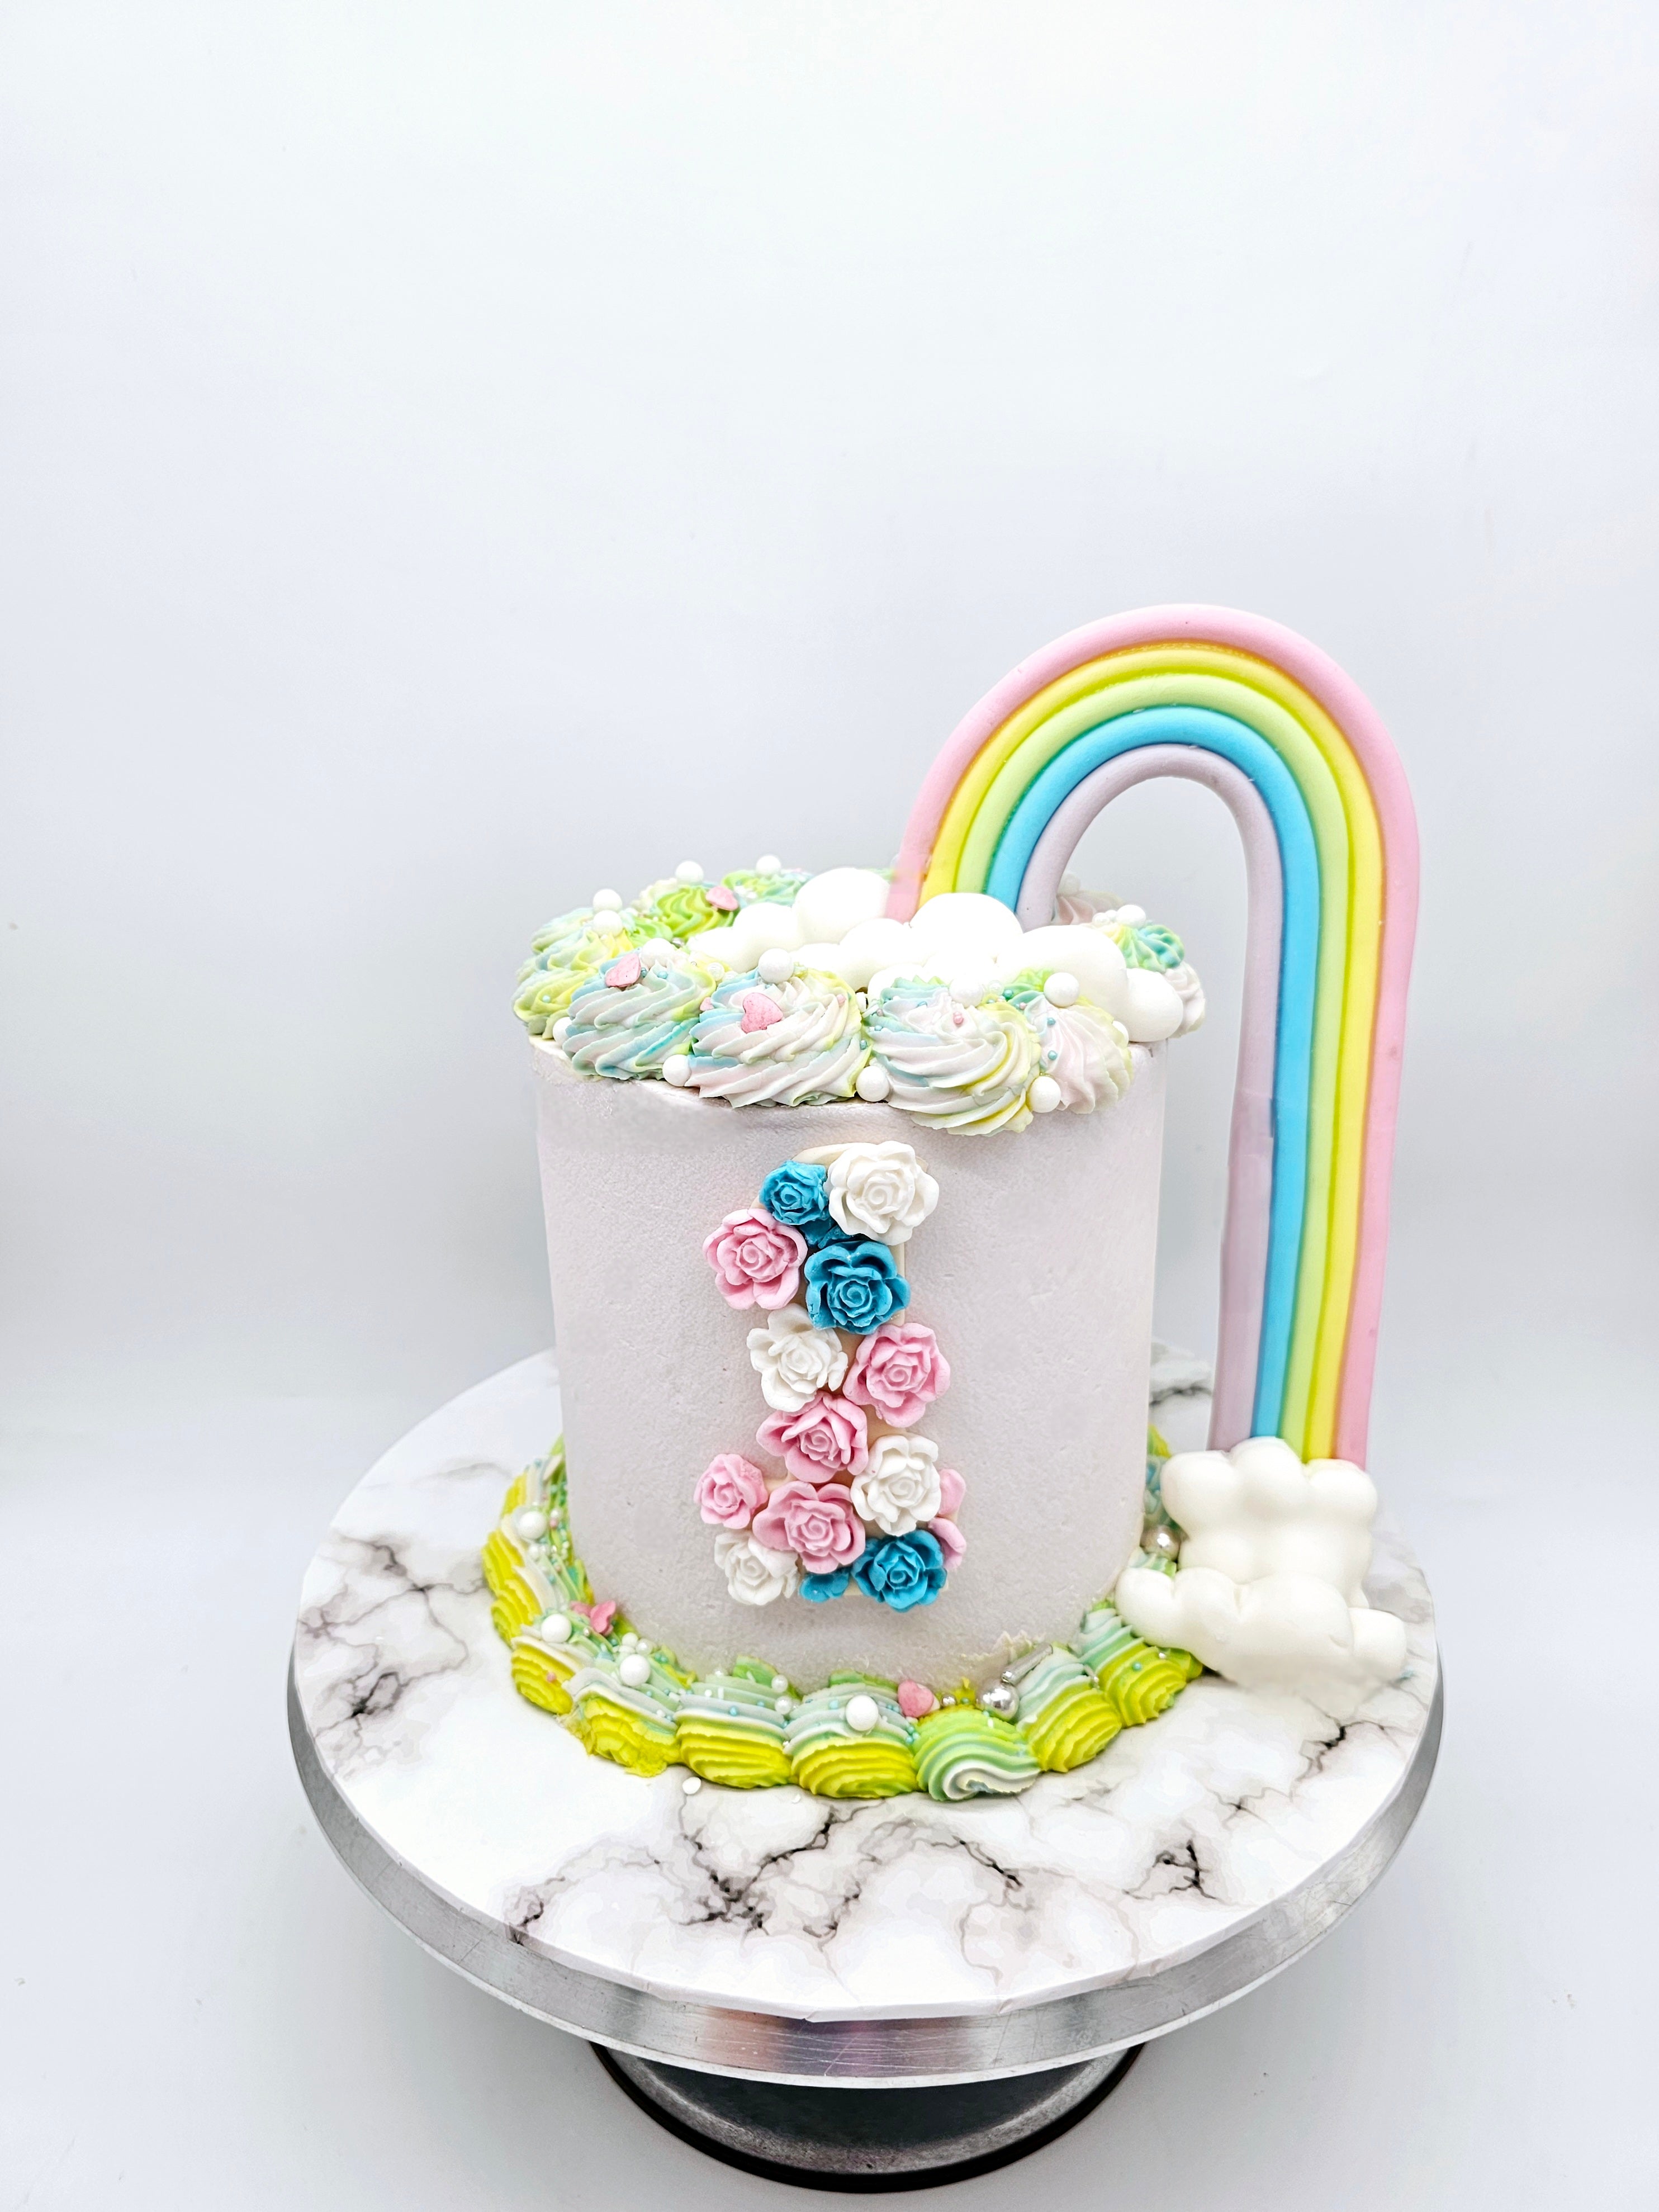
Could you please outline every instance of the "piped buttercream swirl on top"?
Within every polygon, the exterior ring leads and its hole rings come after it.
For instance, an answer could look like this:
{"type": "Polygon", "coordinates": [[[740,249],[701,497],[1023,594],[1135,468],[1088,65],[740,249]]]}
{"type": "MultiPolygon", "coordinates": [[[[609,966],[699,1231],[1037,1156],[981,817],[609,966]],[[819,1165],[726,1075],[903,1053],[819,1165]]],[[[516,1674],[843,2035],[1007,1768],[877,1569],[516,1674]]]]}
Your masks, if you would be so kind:
{"type": "Polygon", "coordinates": [[[633,909],[597,910],[586,905],[554,918],[544,926],[532,942],[532,956],[520,971],[514,1009],[533,1037],[544,1036],[565,1014],[576,991],[635,944],[637,919],[633,909]]]}
{"type": "Polygon", "coordinates": [[[684,1085],[708,1097],[724,1099],[737,1107],[761,1103],[798,1105],[852,1098],[870,1053],[863,1036],[860,996],[839,977],[822,971],[801,968],[782,982],[765,983],[757,971],[726,976],[713,991],[693,1033],[684,1085]]]}
{"type": "Polygon", "coordinates": [[[942,982],[901,977],[884,988],[868,1007],[866,1027],[874,1060],[889,1078],[888,1103],[934,1127],[988,1133],[1003,1128],[1023,1129],[1033,1116],[1027,1094],[1040,1069],[1036,1030],[1022,1010],[1000,996],[966,1004],[942,982]]]}
{"type": "Polygon", "coordinates": [[[1103,1009],[1083,998],[1067,1005],[1054,1005],[1043,994],[1039,978],[1024,975],[1006,988],[1005,995],[1022,1011],[1036,1032],[1041,1071],[1057,1084],[1062,1109],[1086,1114],[1115,1103],[1126,1093],[1133,1077],[1133,1062],[1127,1029],[1103,1009]]]}
{"type": "Polygon", "coordinates": [[[659,939],[621,956],[597,977],[582,982],[570,1000],[569,1023],[559,1040],[570,1065],[583,1073],[623,1080],[659,1076],[667,1058],[687,1050],[703,1006],[718,981],[718,971],[708,963],[659,939]]]}

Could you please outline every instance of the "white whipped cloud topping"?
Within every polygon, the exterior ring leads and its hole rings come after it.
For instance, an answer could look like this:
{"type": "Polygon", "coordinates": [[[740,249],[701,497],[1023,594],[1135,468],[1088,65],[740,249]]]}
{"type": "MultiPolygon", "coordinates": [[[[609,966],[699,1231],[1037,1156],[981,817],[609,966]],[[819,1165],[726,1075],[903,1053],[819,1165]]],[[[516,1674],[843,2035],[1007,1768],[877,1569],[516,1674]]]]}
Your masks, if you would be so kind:
{"type": "Polygon", "coordinates": [[[939,1197],[938,1182],[924,1170],[911,1146],[899,1141],[876,1145],[862,1143],[816,1148],[798,1155],[804,1164],[825,1166],[830,1217],[848,1234],[872,1238],[893,1247],[902,1246],[933,1211],[939,1197]]]}
{"type": "Polygon", "coordinates": [[[886,917],[887,878],[872,870],[840,867],[808,879],[792,907],[758,901],[741,908],[729,926],[701,933],[689,939],[688,949],[738,974],[754,969],[763,952],[775,948],[796,952],[803,965],[835,975],[855,989],[866,990],[903,975],[994,989],[1030,967],[1062,970],[1076,976],[1084,996],[1121,1022],[1133,1042],[1155,1043],[1198,1024],[1203,1000],[1190,1012],[1198,979],[1187,969],[1185,987],[1150,970],[1130,969],[1111,937],[1094,921],[1061,921],[1025,932],[1009,907],[984,893],[949,892],[923,902],[908,924],[886,917]]]}
{"type": "Polygon", "coordinates": [[[872,1444],[867,1466],[852,1482],[852,1498],[856,1512],[890,1535],[902,1535],[939,1516],[943,1492],[938,1463],[939,1446],[927,1438],[914,1435],[888,1435],[872,1444]]]}
{"type": "Polygon", "coordinates": [[[726,1577],[729,1596],[739,1603],[758,1607],[793,1594],[799,1583],[799,1562],[794,1552],[772,1550],[757,1543],[750,1534],[723,1530],[714,1540],[714,1560],[726,1577]]]}
{"type": "Polygon", "coordinates": [[[750,1361],[760,1377],[763,1395],[769,1406],[778,1411],[796,1412],[804,1408],[819,1390],[835,1391],[840,1387],[848,1366],[848,1354],[835,1333],[814,1328],[804,1307],[793,1304],[769,1314],[766,1327],[750,1331],[747,1340],[750,1361]]]}
{"type": "Polygon", "coordinates": [[[1245,1686],[1286,1690],[1306,1697],[1339,1720],[1348,1720],[1372,1691],[1399,1676],[1406,1660],[1406,1631],[1401,1620],[1369,1607],[1361,1586],[1370,1560],[1376,1495],[1368,1474],[1346,1461],[1303,1462],[1280,1438],[1249,1439],[1231,1451],[1177,1454],[1164,1465],[1160,1484],[1166,1507],[1184,1534],[1174,1577],[1146,1567],[1126,1570],[1113,1595],[1124,1620],[1150,1642],[1190,1650],[1216,1672],[1245,1686]]]}

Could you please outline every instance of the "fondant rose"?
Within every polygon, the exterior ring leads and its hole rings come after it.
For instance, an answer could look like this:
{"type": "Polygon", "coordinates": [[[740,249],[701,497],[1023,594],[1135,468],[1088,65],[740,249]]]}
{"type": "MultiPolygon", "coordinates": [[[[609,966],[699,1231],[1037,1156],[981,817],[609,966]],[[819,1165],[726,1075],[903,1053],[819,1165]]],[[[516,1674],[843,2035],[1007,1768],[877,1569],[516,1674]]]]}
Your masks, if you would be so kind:
{"type": "Polygon", "coordinates": [[[848,1355],[835,1333],[815,1329],[803,1307],[792,1304],[771,1314],[766,1328],[750,1331],[747,1341],[750,1361],[760,1377],[763,1394],[768,1404],[783,1412],[796,1412],[806,1406],[817,1392],[838,1389],[848,1370],[848,1355]]]}
{"type": "Polygon", "coordinates": [[[811,1575],[830,1574],[852,1564],[865,1549],[866,1535],[845,1488],[833,1482],[817,1487],[807,1480],[787,1481],[775,1491],[754,1521],[755,1540],[769,1548],[797,1553],[804,1568],[811,1575]]]}
{"type": "Polygon", "coordinates": [[[799,1230],[813,1248],[841,1239],[844,1233],[830,1213],[827,1170],[823,1167],[793,1159],[785,1163],[768,1176],[761,1189],[760,1203],[780,1221],[799,1230]]]}
{"type": "Polygon", "coordinates": [[[866,1595],[901,1613],[934,1601],[945,1587],[946,1573],[941,1547],[931,1533],[919,1529],[910,1534],[885,1538],[867,1547],[852,1569],[854,1580],[866,1595]]]}
{"type": "Polygon", "coordinates": [[[937,1445],[927,1438],[911,1436],[884,1436],[871,1448],[866,1466],[852,1484],[853,1500],[860,1514],[890,1536],[905,1535],[942,1511],[942,1487],[937,1445]]]}
{"type": "Polygon", "coordinates": [[[781,1309],[790,1302],[799,1287],[801,1264],[806,1255],[806,1243],[798,1231],[782,1224],[758,1206],[728,1214],[704,1242],[704,1254],[715,1272],[721,1292],[734,1308],[758,1305],[764,1310],[781,1309]]]}
{"type": "Polygon", "coordinates": [[[821,1603],[844,1595],[851,1581],[850,1571],[843,1567],[831,1573],[806,1575],[802,1579],[799,1588],[802,1597],[814,1603],[821,1603]]]}
{"type": "Polygon", "coordinates": [[[748,1528],[757,1509],[767,1502],[767,1484],[763,1472],[738,1454],[719,1454],[699,1478],[694,1495],[703,1522],[736,1530],[748,1528]]]}
{"type": "Polygon", "coordinates": [[[908,1304],[909,1291],[892,1253],[884,1243],[866,1240],[853,1244],[833,1245],[812,1253],[805,1262],[807,1310],[815,1325],[866,1335],[908,1304]]]}
{"type": "Polygon", "coordinates": [[[872,1237],[892,1246],[902,1245],[933,1212],[939,1200],[939,1184],[921,1167],[912,1147],[900,1141],[876,1145],[851,1143],[826,1154],[829,1210],[835,1222],[850,1236],[872,1237]]]}
{"type": "Polygon", "coordinates": [[[750,1534],[727,1531],[714,1538],[715,1562],[726,1577],[729,1595],[738,1602],[759,1607],[793,1594],[799,1583],[799,1565],[793,1552],[774,1550],[757,1544],[750,1534]]]}
{"type": "Polygon", "coordinates": [[[954,1469],[941,1468],[939,1471],[941,1497],[939,1512],[953,1519],[963,1502],[965,1487],[962,1476],[954,1469]]]}
{"type": "Polygon", "coordinates": [[[927,1528],[939,1545],[947,1572],[953,1572],[965,1553],[967,1541],[953,1519],[938,1516],[927,1524],[927,1528]]]}
{"type": "Polygon", "coordinates": [[[932,1329],[921,1324],[889,1322],[860,1343],[846,1379],[846,1396],[875,1410],[893,1426],[908,1427],[949,1385],[951,1370],[932,1329]]]}
{"type": "Polygon", "coordinates": [[[862,1409],[822,1390],[795,1413],[780,1412],[769,1417],[757,1433],[761,1448],[782,1458],[791,1476],[811,1481],[857,1474],[866,1462],[866,1418],[862,1409]]]}

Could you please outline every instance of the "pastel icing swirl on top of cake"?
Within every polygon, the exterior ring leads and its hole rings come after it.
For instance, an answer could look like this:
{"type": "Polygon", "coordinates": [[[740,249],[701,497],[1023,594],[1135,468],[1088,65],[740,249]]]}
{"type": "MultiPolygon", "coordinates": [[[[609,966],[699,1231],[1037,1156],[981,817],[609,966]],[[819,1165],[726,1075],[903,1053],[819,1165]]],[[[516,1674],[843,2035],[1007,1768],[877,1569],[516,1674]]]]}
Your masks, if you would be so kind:
{"type": "Polygon", "coordinates": [[[520,969],[514,1010],[532,1036],[544,1036],[565,1013],[575,992],[633,946],[636,937],[632,911],[583,907],[548,922],[534,940],[532,958],[520,969]]]}
{"type": "Polygon", "coordinates": [[[727,976],[715,988],[693,1035],[684,1084],[706,1097],[723,1099],[738,1107],[763,1103],[793,1105],[851,1099],[869,1054],[863,1037],[860,1000],[841,978],[819,970],[799,969],[781,982],[764,982],[757,971],[727,976]]]}
{"type": "Polygon", "coordinates": [[[792,906],[803,885],[810,879],[809,872],[777,866],[763,868],[758,866],[753,869],[741,869],[730,872],[721,879],[724,885],[734,890],[743,906],[763,902],[774,905],[792,906]]]}
{"type": "Polygon", "coordinates": [[[573,1066],[581,1072],[624,1081],[659,1075],[666,1059],[688,1048],[702,1006],[718,981],[717,971],[704,962],[659,939],[622,955],[601,974],[582,983],[570,1001],[568,1026],[560,1034],[560,1046],[573,1066]]]}
{"type": "Polygon", "coordinates": [[[1028,970],[1005,988],[1004,995],[1024,1012],[1037,1035],[1041,1072],[1057,1084],[1062,1109],[1086,1114],[1114,1103],[1126,1093],[1133,1079],[1133,1065],[1127,1030],[1105,1010],[1081,997],[1066,1005],[1054,1002],[1043,994],[1047,976],[1028,970]]]}
{"type": "Polygon", "coordinates": [[[889,1079],[888,1103],[933,1127],[988,1133],[1004,1128],[1024,1129],[1033,1117],[1027,1093],[1040,1072],[1037,1033],[1022,1009],[1000,996],[979,1003],[965,1002],[942,982],[901,977],[884,988],[868,1009],[866,1029],[875,1060],[889,1079]]]}

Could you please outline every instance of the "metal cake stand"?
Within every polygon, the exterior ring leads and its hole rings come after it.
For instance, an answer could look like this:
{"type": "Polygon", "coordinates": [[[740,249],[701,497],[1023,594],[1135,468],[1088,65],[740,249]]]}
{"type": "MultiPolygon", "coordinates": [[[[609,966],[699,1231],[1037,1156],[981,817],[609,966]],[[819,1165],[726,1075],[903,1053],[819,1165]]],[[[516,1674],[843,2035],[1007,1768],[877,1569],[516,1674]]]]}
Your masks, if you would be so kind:
{"type": "MultiPolygon", "coordinates": [[[[823,1984],[804,1990],[798,2014],[775,1981],[751,2008],[696,1996],[698,1978],[724,1991],[742,1986],[712,1955],[652,1976],[590,1936],[584,1965],[547,1940],[498,1874],[471,1882],[438,1827],[410,1818],[407,1796],[374,1796],[374,1776],[431,1766],[440,1807],[468,1732],[523,1723],[527,1756],[562,1755],[535,1786],[562,1799],[562,1866],[606,1858],[623,1806],[708,1806],[735,1792],[683,1799],[672,1776],[646,1784],[589,1759],[563,1732],[512,1698],[476,1575],[442,1549],[487,1525],[474,1505],[493,1497],[531,1436],[545,1442],[550,1370],[529,1361],[456,1401],[395,1448],[352,1495],[313,1568],[288,1688],[290,1736],[301,1781],[324,1833],[352,1876],[423,1948],[481,1988],[589,2044],[618,2086],[665,2127],[727,2163],[799,2185],[852,2191],[898,2190],[964,2179],[1027,2154],[1085,2117],[1122,2079],[1145,2045],[1232,2002],[1291,1965],[1336,1926],[1386,1870],[1425,1801],[1441,1738],[1442,1696],[1437,1663],[1413,1719],[1390,1733],[1398,1763],[1374,1785],[1375,1802],[1300,1878],[1233,1919],[1214,1940],[1184,1940],[1170,1960],[1033,2002],[1021,1994],[976,2009],[928,1988],[823,2013],[823,1984]]],[[[523,1796],[502,1805],[504,1831],[522,1810],[523,1796]]],[[[608,1902],[586,1924],[614,1925],[608,1902]]],[[[918,1821],[945,1813],[919,1800],[918,1821]]]]}

